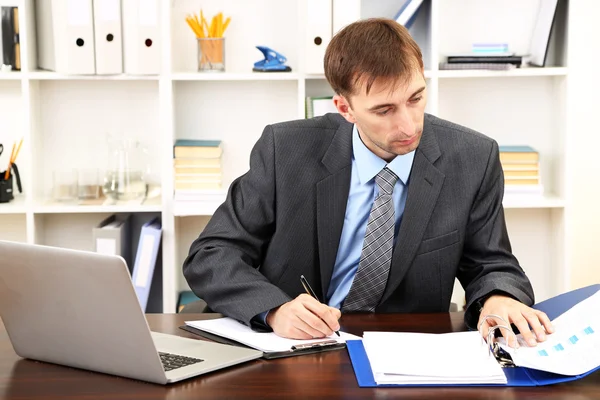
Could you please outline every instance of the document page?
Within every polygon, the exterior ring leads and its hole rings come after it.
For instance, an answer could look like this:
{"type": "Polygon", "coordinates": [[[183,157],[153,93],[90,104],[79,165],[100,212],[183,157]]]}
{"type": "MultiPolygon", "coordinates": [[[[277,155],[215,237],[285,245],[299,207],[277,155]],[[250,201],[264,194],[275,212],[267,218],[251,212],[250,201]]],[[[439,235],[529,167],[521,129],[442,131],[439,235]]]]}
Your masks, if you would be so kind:
{"type": "Polygon", "coordinates": [[[289,339],[281,337],[272,332],[264,333],[254,331],[249,327],[231,318],[226,317],[211,320],[185,321],[186,325],[220,336],[231,339],[266,353],[271,352],[289,351],[294,346],[323,342],[327,340],[334,340],[339,343],[345,343],[346,340],[360,340],[360,337],[344,332],[340,332],[340,337],[334,334],[326,338],[307,340],[301,340],[289,339]]]}
{"type": "Polygon", "coordinates": [[[574,376],[590,371],[600,365],[600,291],[574,306],[569,310],[552,321],[555,332],[546,336],[546,341],[539,343],[534,347],[529,347],[523,339],[521,334],[517,335],[520,345],[516,350],[507,346],[502,337],[498,339],[500,346],[509,353],[516,365],[565,375],[574,376]]]}
{"type": "Polygon", "coordinates": [[[363,343],[377,384],[400,384],[491,383],[506,384],[507,381],[501,367],[490,353],[479,332],[463,332],[439,334],[392,332],[364,332],[363,343]]]}

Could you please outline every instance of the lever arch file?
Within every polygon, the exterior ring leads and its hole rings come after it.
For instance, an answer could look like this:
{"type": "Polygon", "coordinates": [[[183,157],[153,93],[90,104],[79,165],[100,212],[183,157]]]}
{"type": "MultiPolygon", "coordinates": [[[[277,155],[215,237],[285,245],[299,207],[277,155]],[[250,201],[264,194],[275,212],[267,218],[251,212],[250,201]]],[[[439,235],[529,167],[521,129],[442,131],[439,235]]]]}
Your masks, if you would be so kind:
{"type": "MultiPolygon", "coordinates": [[[[540,386],[576,380],[586,376],[600,369],[600,360],[597,360],[598,366],[578,375],[564,375],[526,367],[512,366],[501,368],[506,378],[507,384],[475,384],[467,382],[461,383],[441,384],[445,386],[540,386]]],[[[532,307],[545,312],[552,321],[583,301],[600,292],[600,284],[597,284],[568,292],[542,302],[532,307]]],[[[360,387],[392,387],[405,386],[400,384],[377,384],[363,342],[355,340],[348,340],[347,347],[357,380],[360,387]]],[[[436,384],[412,384],[409,386],[441,386],[436,384]]],[[[504,362],[496,355],[499,363],[504,362]]]]}
{"type": "Polygon", "coordinates": [[[340,331],[341,337],[331,336],[330,338],[307,340],[298,340],[282,338],[274,333],[265,333],[257,332],[231,318],[225,317],[211,320],[193,321],[186,321],[186,325],[179,327],[182,329],[218,342],[222,343],[248,347],[263,351],[263,359],[270,359],[294,356],[319,352],[341,349],[346,347],[345,340],[350,339],[357,339],[357,337],[340,331]]]}

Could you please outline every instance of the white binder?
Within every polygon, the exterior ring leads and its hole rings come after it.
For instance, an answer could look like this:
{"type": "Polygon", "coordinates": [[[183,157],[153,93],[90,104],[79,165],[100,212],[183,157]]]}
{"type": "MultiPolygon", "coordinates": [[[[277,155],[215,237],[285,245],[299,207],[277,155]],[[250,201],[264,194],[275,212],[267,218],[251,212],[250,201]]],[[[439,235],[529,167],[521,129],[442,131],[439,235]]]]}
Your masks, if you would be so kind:
{"type": "Polygon", "coordinates": [[[334,35],[347,25],[361,19],[361,0],[333,0],[332,23],[332,35],[334,35]]]}
{"type": "Polygon", "coordinates": [[[332,36],[332,0],[306,0],[307,24],[305,38],[305,72],[311,74],[321,74],[324,72],[323,65],[325,52],[332,36]]]}
{"type": "Polygon", "coordinates": [[[39,68],[66,74],[95,74],[94,35],[92,5],[92,0],[36,0],[38,57],[38,64],[39,68]]]}
{"type": "Polygon", "coordinates": [[[124,72],[128,74],[141,75],[152,75],[160,73],[160,47],[159,0],[124,0],[122,4],[123,42],[124,72]]]}
{"type": "Polygon", "coordinates": [[[93,0],[94,31],[95,45],[95,62],[96,74],[105,75],[123,73],[122,42],[121,15],[121,0],[93,0]]]}

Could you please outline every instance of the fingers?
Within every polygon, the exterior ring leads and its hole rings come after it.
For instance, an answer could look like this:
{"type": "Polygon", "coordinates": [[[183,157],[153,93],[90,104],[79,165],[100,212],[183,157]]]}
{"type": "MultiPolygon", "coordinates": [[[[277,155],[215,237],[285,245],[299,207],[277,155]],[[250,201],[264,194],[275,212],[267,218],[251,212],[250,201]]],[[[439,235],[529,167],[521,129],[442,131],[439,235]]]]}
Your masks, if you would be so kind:
{"type": "Polygon", "coordinates": [[[545,330],[548,334],[554,333],[554,328],[549,318],[544,312],[540,311],[535,311],[545,330]]]}
{"type": "Polygon", "coordinates": [[[316,325],[312,325],[316,328],[325,333],[325,331],[321,329],[322,325],[327,331],[327,336],[333,334],[333,331],[336,331],[340,329],[338,321],[341,315],[340,311],[336,309],[323,304],[316,301],[314,302],[307,301],[304,305],[307,309],[312,313],[316,320],[319,320],[316,325]]]}
{"type": "Polygon", "coordinates": [[[339,330],[339,326],[338,319],[341,315],[340,311],[336,309],[320,303],[309,295],[303,294],[295,299],[271,311],[268,316],[268,322],[274,332],[280,336],[295,339],[304,339],[321,338],[332,335],[334,330],[339,330]]]}

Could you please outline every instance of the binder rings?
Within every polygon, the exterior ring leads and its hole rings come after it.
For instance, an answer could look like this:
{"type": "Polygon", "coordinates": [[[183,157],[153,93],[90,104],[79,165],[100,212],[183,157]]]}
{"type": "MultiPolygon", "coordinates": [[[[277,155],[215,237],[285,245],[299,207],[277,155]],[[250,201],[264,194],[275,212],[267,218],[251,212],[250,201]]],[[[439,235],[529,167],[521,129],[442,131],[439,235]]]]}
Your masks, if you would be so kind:
{"type": "MultiPolygon", "coordinates": [[[[567,376],[522,367],[502,368],[509,384],[483,384],[421,385],[408,385],[412,386],[534,386],[542,386],[571,381],[580,379],[600,369],[600,366],[581,375],[567,376]]],[[[596,284],[559,295],[534,305],[533,308],[545,312],[552,321],[575,305],[591,296],[600,290],[600,284],[596,284]]],[[[346,344],[358,383],[360,387],[400,387],[404,385],[378,385],[375,381],[362,341],[348,340],[346,344]]]]}
{"type": "Polygon", "coordinates": [[[160,219],[157,217],[146,223],[142,226],[132,276],[133,285],[135,289],[142,310],[146,310],[157,258],[161,242],[162,229],[160,219]]]}
{"type": "Polygon", "coordinates": [[[48,0],[44,1],[36,1],[36,20],[38,55],[38,64],[39,68],[66,74],[95,74],[95,60],[92,0],[48,0]]]}
{"type": "Polygon", "coordinates": [[[95,41],[95,62],[96,74],[102,75],[107,74],[119,74],[123,72],[122,41],[121,16],[121,0],[93,0],[94,37],[95,41]]]}
{"type": "Polygon", "coordinates": [[[186,321],[186,325],[181,326],[179,328],[187,331],[212,340],[221,343],[256,349],[263,352],[262,358],[267,359],[271,359],[295,356],[342,349],[346,347],[345,338],[356,338],[355,336],[346,333],[342,333],[342,338],[332,339],[297,340],[282,338],[271,332],[262,333],[257,332],[233,319],[226,317],[212,320],[196,321],[186,321]]]}
{"type": "Polygon", "coordinates": [[[160,73],[160,45],[159,12],[159,0],[125,0],[122,5],[123,52],[124,62],[124,72],[128,74],[139,75],[151,75],[160,73]]]}

